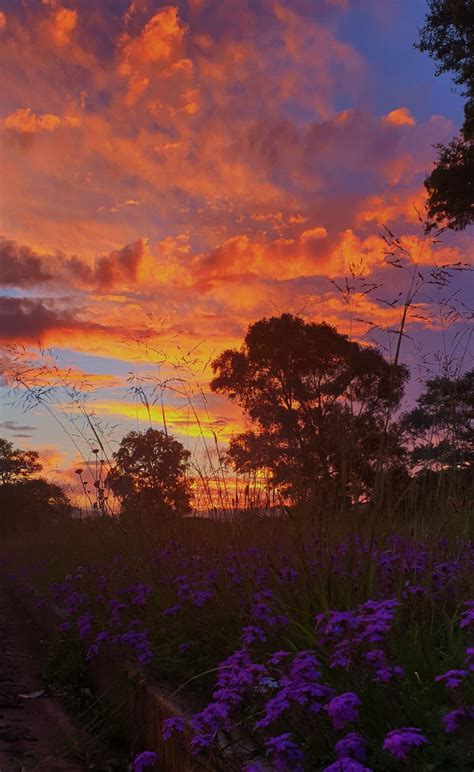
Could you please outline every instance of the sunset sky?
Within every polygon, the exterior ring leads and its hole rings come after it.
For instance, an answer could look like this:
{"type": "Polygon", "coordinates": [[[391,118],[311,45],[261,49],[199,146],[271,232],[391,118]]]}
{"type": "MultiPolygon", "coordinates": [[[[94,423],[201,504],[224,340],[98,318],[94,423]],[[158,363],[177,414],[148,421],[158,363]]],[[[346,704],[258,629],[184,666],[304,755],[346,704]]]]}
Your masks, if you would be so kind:
{"type": "MultiPolygon", "coordinates": [[[[285,311],[334,323],[341,331],[364,337],[369,319],[383,329],[396,327],[400,311],[386,304],[407,287],[408,272],[387,265],[381,233],[385,224],[397,235],[425,278],[433,265],[473,261],[472,233],[445,233],[440,244],[426,243],[416,209],[424,211],[423,178],[432,167],[435,143],[449,141],[462,122],[462,101],[448,76],[434,78],[435,63],[412,47],[427,10],[425,0],[188,0],[172,4],[139,0],[6,0],[0,5],[1,117],[0,340],[6,373],[20,354],[37,366],[55,363],[54,382],[80,384],[100,421],[115,427],[111,443],[131,428],[147,428],[148,412],[127,389],[140,384],[151,400],[155,377],[168,382],[162,398],[151,408],[155,427],[162,426],[162,406],[171,428],[190,448],[202,432],[216,431],[224,441],[240,424],[238,412],[226,399],[209,394],[210,359],[226,347],[239,345],[251,320],[285,311]],[[342,287],[352,264],[363,267],[365,286],[359,281],[352,305],[347,303],[329,277],[342,287]],[[384,285],[363,295],[368,283],[384,285]],[[188,404],[191,391],[196,414],[188,404]]],[[[0,434],[22,447],[36,447],[58,475],[77,463],[75,445],[43,406],[24,413],[5,385],[0,434]]],[[[418,299],[421,319],[412,317],[402,358],[417,376],[418,363],[442,346],[435,288],[425,284],[418,299]]],[[[466,304],[473,287],[467,274],[456,275],[453,289],[466,304]]],[[[465,321],[459,321],[447,334],[448,345],[459,331],[466,349],[465,321]]],[[[67,422],[75,414],[66,397],[57,391],[67,422]]],[[[387,346],[390,334],[374,333],[387,346]]],[[[419,388],[414,380],[409,390],[412,399],[419,388]]]]}

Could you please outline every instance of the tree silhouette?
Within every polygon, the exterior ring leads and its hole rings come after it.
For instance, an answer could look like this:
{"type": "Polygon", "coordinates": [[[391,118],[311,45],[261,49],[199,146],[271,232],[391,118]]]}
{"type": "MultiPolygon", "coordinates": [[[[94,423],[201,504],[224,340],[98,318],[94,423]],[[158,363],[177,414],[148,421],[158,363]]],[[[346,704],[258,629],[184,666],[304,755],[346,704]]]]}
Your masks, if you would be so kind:
{"type": "Polygon", "coordinates": [[[0,483],[5,484],[14,483],[25,479],[41,470],[42,466],[39,460],[39,454],[35,451],[23,451],[13,447],[13,444],[4,438],[0,438],[0,483]]]}
{"type": "Polygon", "coordinates": [[[455,230],[463,230],[474,221],[474,3],[470,0],[428,0],[429,11],[426,17],[425,24],[419,31],[419,41],[415,45],[421,52],[426,52],[437,61],[436,75],[448,72],[454,73],[454,81],[466,99],[464,110],[464,122],[459,135],[446,146],[438,145],[438,158],[435,168],[425,181],[428,194],[428,213],[429,221],[427,231],[442,225],[455,230]]]}
{"type": "Polygon", "coordinates": [[[4,537],[37,530],[63,518],[71,515],[73,509],[65,493],[61,487],[42,478],[29,478],[42,470],[38,453],[34,451],[24,451],[14,448],[12,443],[0,437],[0,511],[2,515],[0,519],[0,535],[4,537]]]}
{"type": "Polygon", "coordinates": [[[412,446],[411,457],[415,467],[426,463],[436,468],[468,468],[474,461],[474,369],[457,378],[439,377],[428,380],[424,393],[417,399],[417,407],[404,416],[402,424],[412,446]]]}
{"type": "Polygon", "coordinates": [[[186,450],[180,442],[162,431],[151,428],[144,432],[131,432],[122,439],[118,451],[113,454],[114,464],[106,479],[106,484],[121,501],[124,515],[130,515],[142,511],[152,515],[184,514],[190,510],[190,489],[186,474],[189,464],[190,452],[186,450]]]}
{"type": "Polygon", "coordinates": [[[393,427],[385,425],[388,412],[399,404],[408,372],[403,366],[392,367],[376,348],[360,346],[327,324],[308,323],[288,313],[278,317],[264,318],[251,325],[240,350],[225,350],[212,364],[215,376],[211,382],[211,390],[226,395],[241,407],[254,427],[234,437],[230,443],[229,457],[239,471],[248,471],[264,468],[270,471],[275,484],[294,498],[314,501],[328,493],[331,497],[338,496],[345,502],[354,501],[370,493],[383,439],[388,439],[387,465],[393,468],[402,466],[402,451],[393,427]]]}

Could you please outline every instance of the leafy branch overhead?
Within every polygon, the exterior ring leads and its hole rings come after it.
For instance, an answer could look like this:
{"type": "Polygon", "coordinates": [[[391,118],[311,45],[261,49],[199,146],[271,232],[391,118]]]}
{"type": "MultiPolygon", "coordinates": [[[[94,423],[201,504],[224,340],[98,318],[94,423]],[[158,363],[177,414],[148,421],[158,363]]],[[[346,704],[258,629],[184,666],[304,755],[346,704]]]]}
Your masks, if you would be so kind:
{"type": "Polygon", "coordinates": [[[420,51],[428,53],[437,63],[436,74],[452,73],[456,85],[465,99],[464,112],[464,121],[459,134],[447,145],[437,144],[438,157],[435,167],[425,180],[425,186],[428,192],[428,231],[441,227],[456,230],[463,230],[474,222],[474,3],[470,0],[428,0],[429,11],[424,25],[419,32],[419,40],[415,45],[420,51]]]}

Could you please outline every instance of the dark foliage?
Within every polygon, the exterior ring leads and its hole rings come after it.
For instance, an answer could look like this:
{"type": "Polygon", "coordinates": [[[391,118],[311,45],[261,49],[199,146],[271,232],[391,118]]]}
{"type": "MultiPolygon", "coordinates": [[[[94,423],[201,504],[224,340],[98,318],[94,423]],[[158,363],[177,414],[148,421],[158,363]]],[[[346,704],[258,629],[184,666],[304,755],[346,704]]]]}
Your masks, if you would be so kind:
{"type": "Polygon", "coordinates": [[[66,494],[61,487],[44,479],[23,480],[16,483],[7,483],[0,486],[0,538],[15,536],[20,536],[41,531],[72,516],[73,509],[66,494]]]}
{"type": "Polygon", "coordinates": [[[425,391],[417,401],[417,407],[404,416],[402,424],[413,447],[411,454],[414,465],[427,464],[436,467],[470,467],[474,461],[474,369],[457,378],[437,377],[427,382],[425,391]]]}
{"type": "Polygon", "coordinates": [[[448,145],[438,147],[438,158],[435,168],[425,181],[428,194],[428,231],[441,226],[461,231],[474,221],[474,3],[470,0],[429,0],[425,25],[420,30],[417,46],[420,51],[428,53],[437,63],[436,74],[453,73],[455,83],[466,100],[464,108],[464,122],[459,136],[448,145]]]}
{"type": "Polygon", "coordinates": [[[327,324],[308,323],[288,313],[278,317],[264,318],[251,325],[241,349],[224,351],[212,364],[215,376],[211,383],[211,390],[225,394],[240,406],[255,428],[232,438],[228,455],[237,470],[246,472],[264,468],[271,472],[274,483],[298,499],[322,500],[326,494],[348,503],[370,493],[382,446],[388,448],[386,466],[403,474],[402,452],[394,427],[386,427],[386,415],[400,402],[408,372],[403,366],[392,367],[377,349],[359,346],[327,324]]]}
{"type": "Polygon", "coordinates": [[[0,438],[0,480],[1,484],[15,483],[25,479],[31,475],[41,471],[42,466],[39,460],[39,454],[35,451],[23,451],[17,448],[14,448],[12,443],[3,438],[0,438]]]}
{"type": "Polygon", "coordinates": [[[164,431],[151,429],[144,432],[131,432],[122,439],[119,450],[114,455],[114,465],[106,479],[106,484],[121,501],[124,516],[134,516],[146,512],[152,516],[175,514],[184,514],[190,510],[190,489],[186,474],[189,462],[190,454],[179,441],[168,435],[164,431]]]}

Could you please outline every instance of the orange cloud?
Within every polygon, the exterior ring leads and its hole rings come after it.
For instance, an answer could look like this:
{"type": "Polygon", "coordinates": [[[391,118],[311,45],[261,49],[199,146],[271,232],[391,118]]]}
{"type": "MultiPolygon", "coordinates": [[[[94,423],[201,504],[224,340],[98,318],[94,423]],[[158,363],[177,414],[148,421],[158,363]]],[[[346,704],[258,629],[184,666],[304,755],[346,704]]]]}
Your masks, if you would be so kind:
{"type": "Polygon", "coordinates": [[[415,126],[416,122],[414,118],[406,107],[400,107],[389,112],[383,119],[386,123],[395,126],[415,126]]]}
{"type": "Polygon", "coordinates": [[[78,127],[80,124],[80,118],[73,116],[68,116],[62,117],[52,114],[36,114],[29,108],[20,108],[4,118],[4,124],[5,128],[25,134],[34,134],[38,132],[53,132],[62,126],[78,127]]]}
{"type": "Polygon", "coordinates": [[[226,417],[216,415],[211,418],[205,409],[188,404],[178,407],[168,404],[162,409],[161,405],[150,405],[148,409],[142,402],[134,403],[123,400],[118,401],[98,401],[94,403],[94,410],[100,415],[120,417],[147,424],[163,425],[163,410],[168,429],[173,432],[183,437],[213,439],[215,435],[223,440],[229,438],[233,432],[241,430],[242,422],[238,420],[236,416],[226,417]]]}
{"type": "Polygon", "coordinates": [[[54,42],[59,46],[65,46],[71,41],[71,36],[77,25],[77,11],[60,6],[57,10],[54,11],[49,27],[54,42]]]}
{"type": "Polygon", "coordinates": [[[164,70],[171,62],[175,68],[192,67],[192,63],[186,61],[185,65],[175,61],[179,57],[184,37],[186,33],[186,26],[182,24],[176,7],[169,6],[161,9],[147,22],[139,35],[134,38],[126,34],[122,37],[120,54],[119,69],[120,75],[127,78],[129,82],[129,88],[127,96],[127,104],[131,105],[147,90],[151,79],[156,76],[156,65],[160,66],[164,70]]]}

